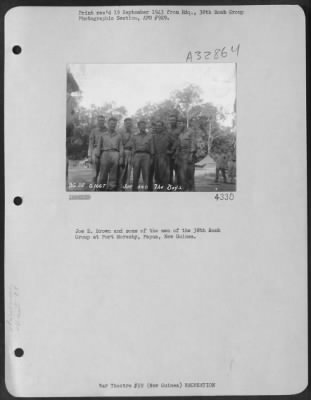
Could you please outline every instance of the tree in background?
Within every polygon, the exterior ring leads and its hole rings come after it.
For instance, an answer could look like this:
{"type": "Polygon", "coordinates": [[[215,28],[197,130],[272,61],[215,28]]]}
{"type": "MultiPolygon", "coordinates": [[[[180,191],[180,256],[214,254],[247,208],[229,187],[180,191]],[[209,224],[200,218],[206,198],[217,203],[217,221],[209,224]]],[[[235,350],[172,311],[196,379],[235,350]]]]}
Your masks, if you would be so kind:
{"type": "Polygon", "coordinates": [[[233,123],[232,127],[225,127],[224,124],[227,118],[226,111],[221,107],[217,107],[213,104],[208,102],[203,102],[201,97],[202,91],[198,86],[191,84],[182,89],[174,91],[168,99],[162,102],[154,104],[148,103],[137,111],[135,115],[136,120],[143,118],[150,123],[154,120],[160,119],[167,124],[169,115],[173,113],[177,115],[181,115],[187,118],[187,124],[193,131],[195,135],[197,148],[196,155],[196,161],[200,161],[209,153],[212,157],[217,153],[221,151],[230,152],[235,148],[235,142],[236,138],[235,129],[235,111],[232,119],[233,123]]]}
{"type": "Polygon", "coordinates": [[[236,146],[236,134],[229,128],[224,128],[220,130],[216,136],[212,137],[212,140],[210,148],[210,153],[211,157],[212,157],[221,152],[230,153],[235,156],[236,146]]]}
{"type": "Polygon", "coordinates": [[[76,159],[74,160],[82,159],[87,157],[88,145],[89,136],[92,130],[96,125],[98,115],[104,115],[108,119],[112,116],[116,117],[120,121],[126,117],[127,111],[125,107],[117,105],[115,102],[106,102],[101,106],[97,106],[93,104],[88,108],[77,105],[72,121],[73,125],[71,139],[70,150],[68,155],[70,159],[76,159]]]}
{"type": "Polygon", "coordinates": [[[166,123],[167,123],[169,115],[176,112],[175,103],[170,99],[169,99],[162,102],[154,104],[148,103],[143,107],[137,110],[134,116],[134,120],[138,121],[141,119],[145,119],[149,125],[154,121],[159,119],[166,123]]]}
{"type": "Polygon", "coordinates": [[[75,139],[76,141],[75,132],[75,123],[77,111],[79,107],[79,102],[81,98],[81,92],[79,86],[76,81],[69,69],[67,69],[67,101],[66,108],[67,106],[66,123],[66,155],[67,159],[66,166],[66,180],[68,176],[68,161],[71,156],[74,152],[75,148],[75,139]]]}
{"type": "Polygon", "coordinates": [[[187,125],[189,125],[189,121],[191,117],[195,114],[199,114],[202,107],[203,101],[201,97],[202,90],[196,85],[191,84],[180,90],[177,90],[171,93],[170,98],[161,102],[153,104],[149,103],[143,107],[138,110],[135,114],[135,119],[139,120],[142,118],[147,119],[148,122],[158,119],[162,120],[165,123],[167,123],[169,115],[172,114],[181,115],[187,118],[187,125]]]}
{"type": "Polygon", "coordinates": [[[202,91],[199,86],[191,84],[186,87],[180,90],[174,91],[171,96],[171,100],[174,104],[176,109],[187,118],[187,126],[189,126],[189,119],[194,107],[198,106],[204,102],[201,97],[202,91]]]}
{"type": "MultiPolygon", "coordinates": [[[[227,118],[225,110],[210,103],[202,101],[202,90],[196,85],[190,84],[182,89],[172,92],[168,99],[157,103],[148,103],[136,111],[136,113],[132,116],[135,124],[141,119],[145,119],[149,127],[153,121],[160,119],[167,125],[169,115],[174,114],[182,116],[187,118],[187,123],[194,132],[196,138],[197,148],[197,162],[209,154],[213,157],[213,155],[222,150],[228,152],[235,148],[235,118],[232,119],[232,127],[225,127],[224,124],[227,118]]],[[[127,110],[123,105],[119,105],[112,101],[103,103],[100,107],[93,104],[87,108],[76,103],[73,118],[73,125],[74,125],[71,150],[69,156],[70,158],[81,159],[87,154],[88,140],[91,131],[96,125],[97,115],[104,115],[107,119],[113,115],[118,119],[119,123],[128,115],[127,110]]]]}

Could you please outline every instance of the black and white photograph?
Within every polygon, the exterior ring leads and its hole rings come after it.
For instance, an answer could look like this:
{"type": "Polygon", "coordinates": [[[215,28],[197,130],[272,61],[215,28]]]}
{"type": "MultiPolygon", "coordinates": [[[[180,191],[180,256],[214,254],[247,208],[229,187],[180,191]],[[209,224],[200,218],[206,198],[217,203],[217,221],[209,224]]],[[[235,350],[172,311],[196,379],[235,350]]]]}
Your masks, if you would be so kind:
{"type": "Polygon", "coordinates": [[[279,397],[305,392],[308,381],[308,275],[307,96],[306,31],[304,11],[290,0],[283,4],[244,5],[240,4],[149,4],[127,2],[62,6],[15,6],[5,14],[4,69],[4,169],[5,173],[4,234],[4,380],[9,398],[162,398],[279,397]]]}
{"type": "Polygon", "coordinates": [[[67,66],[66,187],[68,191],[126,191],[173,192],[234,192],[236,188],[236,151],[237,135],[236,116],[237,112],[236,83],[236,63],[221,63],[189,64],[71,64],[67,66]]]}

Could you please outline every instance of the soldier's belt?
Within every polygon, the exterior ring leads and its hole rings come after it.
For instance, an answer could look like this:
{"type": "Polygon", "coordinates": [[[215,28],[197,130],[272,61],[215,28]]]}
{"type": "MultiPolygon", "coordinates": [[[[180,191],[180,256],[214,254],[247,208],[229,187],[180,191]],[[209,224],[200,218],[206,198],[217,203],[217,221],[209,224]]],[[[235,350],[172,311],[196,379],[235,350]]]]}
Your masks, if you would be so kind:
{"type": "Polygon", "coordinates": [[[119,152],[119,150],[113,149],[106,149],[108,150],[103,150],[103,152],[119,152]]]}

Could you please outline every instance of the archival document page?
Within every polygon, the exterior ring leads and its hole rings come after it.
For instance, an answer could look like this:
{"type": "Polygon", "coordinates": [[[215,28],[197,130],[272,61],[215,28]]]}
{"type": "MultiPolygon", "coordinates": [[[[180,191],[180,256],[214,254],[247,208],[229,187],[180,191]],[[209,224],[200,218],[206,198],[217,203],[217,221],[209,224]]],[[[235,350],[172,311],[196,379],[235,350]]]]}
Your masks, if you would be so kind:
{"type": "Polygon", "coordinates": [[[33,7],[14,7],[5,16],[5,350],[6,386],[13,396],[139,396],[288,395],[302,392],[307,386],[307,220],[305,16],[300,6],[186,6],[33,7]]]}

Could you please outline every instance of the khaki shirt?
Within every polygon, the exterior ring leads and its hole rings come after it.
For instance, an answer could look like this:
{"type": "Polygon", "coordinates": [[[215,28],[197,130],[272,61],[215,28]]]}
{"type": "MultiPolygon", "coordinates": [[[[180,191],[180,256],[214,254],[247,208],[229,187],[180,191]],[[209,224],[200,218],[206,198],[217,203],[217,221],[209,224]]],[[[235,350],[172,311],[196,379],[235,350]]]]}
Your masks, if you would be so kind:
{"type": "Polygon", "coordinates": [[[173,140],[176,140],[178,137],[180,133],[180,129],[176,127],[177,128],[168,128],[168,130],[167,130],[169,135],[170,135],[173,140]]]}
{"type": "Polygon", "coordinates": [[[151,134],[146,132],[145,134],[139,133],[136,135],[132,136],[132,148],[134,153],[137,152],[147,152],[151,154],[152,156],[154,153],[154,148],[153,144],[152,135],[151,134]]]}
{"type": "Polygon", "coordinates": [[[124,129],[120,132],[122,143],[124,150],[132,150],[133,145],[132,138],[134,134],[133,131],[128,131],[124,129]]]}
{"type": "Polygon", "coordinates": [[[97,148],[99,141],[100,137],[106,133],[108,128],[100,129],[97,127],[93,129],[92,130],[89,137],[88,156],[89,157],[91,157],[93,153],[93,151],[97,148]]]}
{"type": "Polygon", "coordinates": [[[226,169],[228,166],[228,157],[224,154],[220,154],[215,157],[216,161],[216,168],[221,168],[226,169]]]}
{"type": "Polygon", "coordinates": [[[99,142],[97,148],[97,153],[99,156],[101,152],[106,151],[116,151],[120,152],[121,156],[123,155],[123,146],[121,138],[121,135],[115,131],[111,133],[111,132],[107,131],[105,134],[100,137],[99,142]]]}
{"type": "Polygon", "coordinates": [[[161,154],[170,154],[174,152],[174,140],[171,138],[173,137],[166,132],[168,131],[163,130],[163,131],[159,133],[155,133],[153,136],[154,150],[156,155],[161,154]]]}

